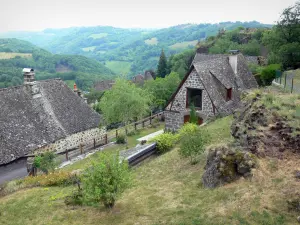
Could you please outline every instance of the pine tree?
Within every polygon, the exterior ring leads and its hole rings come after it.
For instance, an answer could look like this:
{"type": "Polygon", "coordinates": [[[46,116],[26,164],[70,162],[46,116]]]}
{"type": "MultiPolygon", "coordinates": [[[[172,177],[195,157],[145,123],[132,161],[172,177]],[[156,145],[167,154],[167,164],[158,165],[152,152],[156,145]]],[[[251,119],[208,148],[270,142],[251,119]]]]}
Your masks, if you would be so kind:
{"type": "Polygon", "coordinates": [[[163,48],[162,50],[158,64],[157,71],[157,77],[159,77],[164,78],[167,74],[167,59],[165,55],[163,48]]]}

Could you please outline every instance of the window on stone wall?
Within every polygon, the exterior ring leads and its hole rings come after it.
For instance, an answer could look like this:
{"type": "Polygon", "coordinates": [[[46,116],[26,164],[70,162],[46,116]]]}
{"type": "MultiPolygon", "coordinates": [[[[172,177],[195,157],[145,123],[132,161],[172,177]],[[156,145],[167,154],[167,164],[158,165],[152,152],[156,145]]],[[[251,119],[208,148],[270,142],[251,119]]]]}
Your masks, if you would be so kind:
{"type": "Polygon", "coordinates": [[[195,108],[202,110],[202,91],[201,89],[197,89],[187,88],[187,92],[186,107],[189,108],[193,105],[195,106],[195,108]]]}
{"type": "Polygon", "coordinates": [[[232,88],[230,88],[225,90],[227,90],[226,98],[226,101],[228,101],[232,99],[232,88]]]}

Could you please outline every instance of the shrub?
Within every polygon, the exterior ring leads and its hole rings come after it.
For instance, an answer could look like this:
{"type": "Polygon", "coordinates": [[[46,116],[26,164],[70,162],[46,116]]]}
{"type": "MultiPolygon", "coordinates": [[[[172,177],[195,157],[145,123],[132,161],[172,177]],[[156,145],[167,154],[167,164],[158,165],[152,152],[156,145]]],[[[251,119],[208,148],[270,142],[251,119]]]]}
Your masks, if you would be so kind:
{"type": "Polygon", "coordinates": [[[84,201],[84,197],[83,193],[81,189],[74,191],[71,195],[66,197],[65,202],[66,205],[82,205],[84,201]]]}
{"type": "Polygon", "coordinates": [[[157,149],[159,153],[164,153],[170,150],[174,146],[178,139],[177,135],[175,135],[171,133],[164,133],[154,138],[153,141],[155,141],[157,144],[157,149]]]}
{"type": "Polygon", "coordinates": [[[185,123],[181,128],[178,133],[180,139],[185,136],[187,135],[191,135],[195,133],[199,130],[199,126],[195,125],[197,124],[189,123],[185,123]]]}
{"type": "Polygon", "coordinates": [[[272,84],[272,82],[276,77],[276,70],[279,70],[280,69],[280,65],[278,64],[271,64],[264,68],[261,72],[261,79],[264,85],[267,86],[272,84]]]}
{"type": "Polygon", "coordinates": [[[191,105],[190,109],[191,107],[190,114],[190,121],[189,122],[193,124],[197,124],[198,122],[198,117],[196,113],[195,107],[196,106],[192,105],[191,105]]]}
{"type": "Polygon", "coordinates": [[[40,155],[35,156],[33,163],[33,166],[36,168],[41,169],[44,173],[48,173],[49,172],[54,171],[56,165],[55,160],[55,153],[53,152],[48,151],[44,153],[43,153],[40,155]]]}
{"type": "Polygon", "coordinates": [[[123,134],[119,134],[116,138],[116,143],[119,144],[125,144],[126,142],[126,136],[123,134]]]}
{"type": "Polygon", "coordinates": [[[70,174],[72,173],[62,171],[58,171],[58,172],[51,173],[39,175],[37,176],[29,176],[20,181],[22,185],[27,186],[25,187],[44,186],[65,186],[70,185],[74,183],[74,175],[70,174]]]}
{"type": "Polygon", "coordinates": [[[132,130],[128,132],[127,136],[132,136],[137,135],[141,132],[138,130],[132,130]]]}
{"type": "Polygon", "coordinates": [[[205,149],[205,145],[209,142],[210,137],[209,137],[208,133],[201,130],[196,130],[198,131],[188,134],[189,133],[186,134],[182,137],[180,146],[179,153],[182,157],[189,158],[190,158],[191,165],[197,162],[197,156],[203,153],[205,149]]]}
{"type": "Polygon", "coordinates": [[[125,161],[120,161],[119,154],[115,155],[108,155],[103,152],[100,156],[99,163],[94,163],[92,167],[87,169],[83,179],[83,191],[85,199],[97,202],[102,202],[106,208],[111,208],[114,206],[115,202],[121,193],[129,186],[130,182],[130,175],[128,167],[128,163],[125,161]]]}

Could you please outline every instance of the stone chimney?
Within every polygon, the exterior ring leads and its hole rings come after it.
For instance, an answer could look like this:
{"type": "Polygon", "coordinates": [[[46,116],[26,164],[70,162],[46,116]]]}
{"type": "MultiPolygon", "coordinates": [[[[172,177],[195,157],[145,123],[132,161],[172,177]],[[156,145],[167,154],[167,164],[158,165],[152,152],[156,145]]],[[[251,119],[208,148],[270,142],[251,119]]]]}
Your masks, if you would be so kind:
{"type": "Polygon", "coordinates": [[[37,98],[41,97],[40,89],[36,82],[35,81],[35,76],[34,69],[30,68],[25,68],[23,69],[24,83],[24,87],[27,92],[27,93],[31,94],[31,95],[33,98],[37,98]]]}
{"type": "Polygon", "coordinates": [[[24,68],[23,71],[24,80],[24,84],[30,84],[35,81],[35,76],[34,69],[30,68],[24,68]]]}
{"type": "Polygon", "coordinates": [[[87,103],[87,98],[84,97],[82,93],[77,87],[76,83],[74,83],[73,91],[87,103]]]}

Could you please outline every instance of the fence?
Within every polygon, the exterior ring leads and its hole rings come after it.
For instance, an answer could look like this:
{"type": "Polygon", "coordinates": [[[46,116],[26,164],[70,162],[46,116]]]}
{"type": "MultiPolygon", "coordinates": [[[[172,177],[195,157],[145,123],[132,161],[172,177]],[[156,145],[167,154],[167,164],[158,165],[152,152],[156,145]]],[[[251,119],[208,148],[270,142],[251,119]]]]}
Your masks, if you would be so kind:
{"type": "Polygon", "coordinates": [[[276,84],[281,86],[287,91],[291,93],[300,93],[300,77],[298,78],[295,73],[296,72],[286,72],[276,71],[276,77],[274,81],[276,84]]]}
{"type": "Polygon", "coordinates": [[[127,125],[127,126],[122,127],[110,131],[104,135],[96,139],[91,140],[90,142],[86,142],[85,144],[81,143],[79,144],[78,148],[68,149],[62,152],[60,152],[57,154],[65,157],[61,158],[62,161],[71,159],[75,156],[89,152],[91,150],[107,144],[116,138],[119,134],[124,133],[128,133],[133,130],[137,130],[142,129],[152,124],[155,118],[161,120],[165,112],[161,112],[145,118],[143,118],[143,119],[127,125]]]}
{"type": "Polygon", "coordinates": [[[142,119],[142,120],[137,121],[117,129],[109,131],[108,134],[108,141],[114,140],[114,138],[117,138],[119,134],[123,133],[127,135],[130,132],[134,130],[134,131],[145,128],[147,126],[151,125],[157,117],[158,120],[160,120],[163,118],[164,114],[164,112],[159,112],[161,113],[158,113],[142,119]]]}

